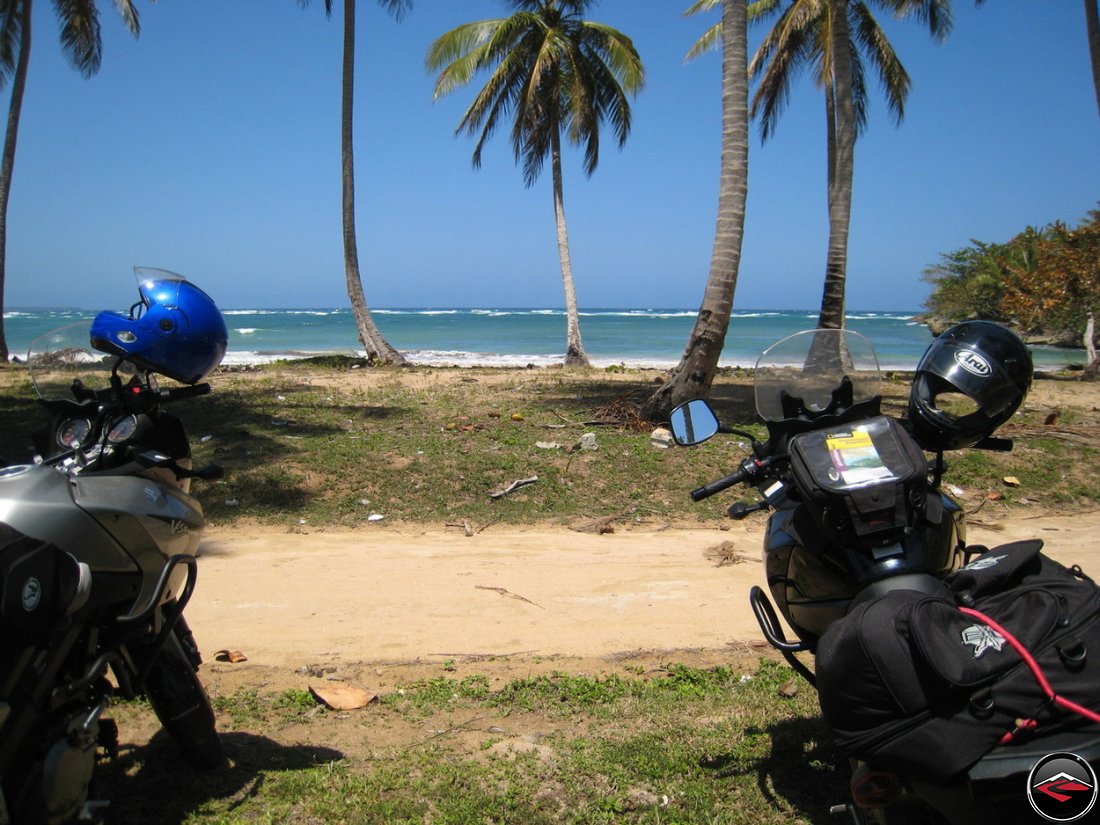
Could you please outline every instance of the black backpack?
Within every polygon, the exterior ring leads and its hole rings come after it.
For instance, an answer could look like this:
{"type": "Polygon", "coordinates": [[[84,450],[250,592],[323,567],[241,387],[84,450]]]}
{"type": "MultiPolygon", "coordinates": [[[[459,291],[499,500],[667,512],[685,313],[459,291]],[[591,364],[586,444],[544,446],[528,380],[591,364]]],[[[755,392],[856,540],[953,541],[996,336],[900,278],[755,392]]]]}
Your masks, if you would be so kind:
{"type": "Polygon", "coordinates": [[[1067,568],[1040,553],[1042,541],[1033,540],[995,547],[946,579],[941,596],[900,589],[861,604],[829,628],[817,647],[817,685],[823,715],[842,751],[883,769],[902,769],[935,779],[947,779],[967,769],[997,744],[1026,738],[1035,730],[1095,724],[1100,712],[1100,590],[1078,567],[1067,568]]]}

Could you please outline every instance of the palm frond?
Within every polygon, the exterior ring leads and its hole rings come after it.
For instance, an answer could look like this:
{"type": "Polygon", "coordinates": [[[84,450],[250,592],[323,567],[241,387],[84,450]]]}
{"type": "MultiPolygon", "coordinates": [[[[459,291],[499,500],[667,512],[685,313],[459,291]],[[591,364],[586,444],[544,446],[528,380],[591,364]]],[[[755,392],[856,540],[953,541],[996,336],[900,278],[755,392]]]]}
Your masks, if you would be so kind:
{"type": "Polygon", "coordinates": [[[124,24],[131,33],[137,38],[140,34],[140,23],[139,14],[133,0],[114,0],[115,6],[124,24]]]}
{"type": "MultiPolygon", "coordinates": [[[[953,27],[953,15],[950,0],[879,0],[885,3],[898,19],[913,17],[924,24],[935,41],[941,43],[945,40],[953,27]]],[[[975,0],[975,5],[980,5],[982,0],[975,0]]]]}
{"type": "Polygon", "coordinates": [[[750,105],[750,117],[759,118],[761,139],[765,141],[775,133],[779,119],[789,100],[791,88],[801,68],[808,63],[807,53],[812,51],[811,38],[808,32],[792,32],[786,36],[783,50],[777,50],[762,72],[759,83],[750,105]]]}
{"type": "Polygon", "coordinates": [[[504,61],[491,73],[489,79],[479,92],[459,123],[456,132],[466,131],[471,134],[482,128],[483,121],[493,112],[499,110],[503,107],[506,111],[511,108],[517,95],[517,89],[522,86],[525,79],[525,63],[517,53],[504,61]]]}
{"type": "MultiPolygon", "coordinates": [[[[333,4],[333,0],[325,0],[324,7],[326,16],[331,16],[333,4]]],[[[310,6],[310,0],[298,0],[298,4],[303,8],[310,6]]]]}
{"type": "Polygon", "coordinates": [[[435,71],[443,68],[456,61],[465,57],[488,41],[495,29],[502,23],[502,19],[488,19],[461,25],[439,37],[430,45],[425,57],[425,66],[428,71],[435,71]]]}
{"type": "Polygon", "coordinates": [[[21,2],[5,2],[0,9],[0,86],[14,73],[18,59],[22,32],[21,13],[21,2]]]}
{"type": "Polygon", "coordinates": [[[589,50],[599,58],[599,62],[610,70],[612,80],[630,94],[636,94],[645,85],[645,70],[639,54],[632,40],[620,31],[604,24],[584,21],[579,31],[579,44],[582,49],[589,50]]]}
{"type": "Polygon", "coordinates": [[[720,21],[705,31],[703,35],[694,43],[685,56],[685,62],[689,62],[696,59],[703,54],[713,50],[720,48],[722,41],[722,26],[720,21]]]}
{"type": "Polygon", "coordinates": [[[98,71],[101,63],[101,40],[98,13],[94,0],[54,0],[55,9],[61,25],[61,42],[64,55],[73,67],[77,69],[84,77],[90,77],[98,71]]]}
{"type": "Polygon", "coordinates": [[[564,49],[559,73],[562,123],[571,144],[585,147],[585,158],[584,169],[586,176],[591,176],[598,164],[599,154],[599,93],[592,73],[595,69],[591,64],[595,62],[607,68],[600,59],[577,48],[564,49]]]}
{"type": "Polygon", "coordinates": [[[819,37],[828,5],[818,0],[796,0],[783,10],[775,24],[763,38],[748,67],[750,77],[759,81],[750,106],[750,117],[759,119],[761,139],[766,140],[775,133],[779,118],[789,101],[791,88],[799,73],[805,67],[821,60],[821,43],[819,37]]]}
{"type": "Polygon", "coordinates": [[[719,6],[721,0],[697,0],[683,12],[683,16],[692,16],[698,14],[707,12],[719,6]]]}
{"type": "MultiPolygon", "coordinates": [[[[395,17],[396,21],[401,21],[405,13],[412,8],[412,0],[378,0],[380,6],[395,17]]],[[[331,5],[331,0],[326,0],[327,5],[331,5]]],[[[345,2],[352,2],[355,0],[345,0],[345,2]]]]}
{"type": "Polygon", "coordinates": [[[879,76],[881,88],[895,123],[900,123],[904,116],[904,108],[911,84],[910,78],[883,30],[863,3],[859,3],[853,9],[853,23],[852,30],[854,39],[858,41],[879,76]]]}
{"type": "Polygon", "coordinates": [[[758,22],[779,10],[784,0],[753,0],[747,4],[747,20],[750,25],[758,22]]]}
{"type": "Polygon", "coordinates": [[[856,137],[862,135],[866,127],[870,102],[863,60],[861,53],[855,40],[851,38],[848,42],[849,48],[849,64],[851,72],[851,96],[855,123],[856,137]]]}

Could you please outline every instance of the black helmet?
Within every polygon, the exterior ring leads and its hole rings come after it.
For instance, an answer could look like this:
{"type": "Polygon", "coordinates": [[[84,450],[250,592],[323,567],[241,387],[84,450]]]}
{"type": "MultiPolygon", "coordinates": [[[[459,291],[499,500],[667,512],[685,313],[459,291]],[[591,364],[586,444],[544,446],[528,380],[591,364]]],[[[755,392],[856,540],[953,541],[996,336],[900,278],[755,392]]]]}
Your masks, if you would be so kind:
{"type": "Polygon", "coordinates": [[[968,321],[956,325],[945,331],[930,344],[918,364],[910,395],[908,414],[914,436],[923,448],[930,451],[958,449],[972,445],[989,436],[1017,410],[1029,390],[1033,371],[1031,355],[1022,340],[1009,329],[989,321],[968,321]],[[965,410],[950,409],[955,403],[936,405],[941,396],[960,394],[967,398],[954,401],[964,401],[965,410]]]}

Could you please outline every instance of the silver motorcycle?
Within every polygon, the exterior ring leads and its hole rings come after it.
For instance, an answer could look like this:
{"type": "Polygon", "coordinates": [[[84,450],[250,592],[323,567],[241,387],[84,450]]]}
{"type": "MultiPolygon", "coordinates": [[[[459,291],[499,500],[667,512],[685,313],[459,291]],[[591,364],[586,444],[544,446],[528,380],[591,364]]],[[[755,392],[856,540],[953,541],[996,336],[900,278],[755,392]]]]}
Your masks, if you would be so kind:
{"type": "Polygon", "coordinates": [[[206,769],[224,761],[211,704],[197,674],[201,656],[183,615],[196,583],[196,552],[204,524],[202,507],[190,493],[191,479],[218,479],[223,473],[215,464],[193,470],[188,440],[180,420],[164,410],[170,403],[209,393],[209,384],[160,386],[152,372],[118,355],[105,355],[90,348],[88,324],[77,324],[39,338],[27,353],[32,381],[48,423],[33,434],[35,463],[0,468],[0,825],[46,824],[99,822],[107,801],[96,798],[96,764],[118,753],[118,727],[106,715],[112,698],[144,696],[190,763],[206,769]]]}

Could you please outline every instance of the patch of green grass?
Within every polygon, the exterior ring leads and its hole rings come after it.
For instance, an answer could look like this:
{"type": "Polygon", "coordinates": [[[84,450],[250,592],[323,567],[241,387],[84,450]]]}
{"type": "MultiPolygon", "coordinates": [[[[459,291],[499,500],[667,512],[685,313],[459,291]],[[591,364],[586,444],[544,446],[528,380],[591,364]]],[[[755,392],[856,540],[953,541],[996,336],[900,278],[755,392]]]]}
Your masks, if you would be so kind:
{"type": "Polygon", "coordinates": [[[235,729],[245,729],[277,720],[285,720],[300,717],[310,712],[323,711],[323,708],[308,690],[292,688],[275,694],[262,694],[255,688],[240,689],[232,694],[212,697],[212,705],[217,713],[228,717],[235,729]]]}
{"type": "MultiPolygon", "coordinates": [[[[213,394],[172,406],[191,434],[196,464],[215,462],[227,469],[223,481],[195,483],[194,490],[210,520],[221,523],[247,518],[294,528],[299,524],[358,526],[375,513],[392,522],[496,524],[575,524],[600,518],[687,523],[720,521],[731,500],[753,501],[753,492],[742,489],[696,505],[688,491],[729,473],[749,451],[741,438],[721,435],[695,448],[656,449],[650,442],[651,426],[638,423],[635,406],[653,392],[655,373],[642,371],[351,369],[353,361],[337,357],[266,366],[246,373],[220,373],[212,376],[213,394]],[[495,500],[489,494],[532,475],[539,481],[495,500]],[[599,448],[593,452],[575,449],[582,433],[594,432],[599,448]]],[[[1025,426],[1013,454],[992,454],[969,450],[950,454],[947,481],[968,490],[1005,492],[1008,501],[1046,496],[1051,505],[1070,506],[1100,500],[1096,476],[1097,446],[1087,440],[1065,441],[1034,434],[1048,410],[1040,407],[1013,420],[1025,426]],[[1015,491],[1005,491],[1002,477],[1017,475],[1025,484],[1015,491]]],[[[9,462],[29,458],[29,431],[41,418],[28,383],[18,370],[0,371],[0,432],[9,462]]],[[[716,378],[710,397],[724,423],[765,436],[753,406],[751,383],[743,373],[731,371],[716,378]]],[[[1060,381],[1059,422],[1081,428],[1095,427],[1100,420],[1092,404],[1075,404],[1060,381]]],[[[885,382],[884,410],[902,415],[909,387],[904,376],[885,382]]]]}
{"type": "MultiPolygon", "coordinates": [[[[408,705],[419,703],[408,740],[370,746],[368,755],[293,756],[284,748],[263,751],[262,740],[237,744],[232,733],[224,734],[227,750],[241,775],[223,785],[215,775],[189,798],[180,792],[177,771],[163,771],[165,787],[175,787],[172,810],[144,812],[147,825],[184,822],[193,825],[302,822],[349,823],[688,823],[749,822],[772,825],[826,821],[829,806],[846,799],[846,761],[828,745],[813,691],[805,686],[789,699],[777,690],[793,678],[791,670],[769,659],[750,669],[698,668],[672,663],[657,672],[590,675],[560,673],[512,681],[499,690],[488,690],[485,679],[434,678],[406,686],[401,699],[378,702],[347,717],[329,716],[327,723],[361,729],[369,742],[372,730],[392,730],[399,721],[408,722],[408,705]],[[456,720],[494,719],[494,725],[452,724],[456,720]]],[[[270,697],[248,693],[234,697],[233,706],[256,715],[252,727],[260,727],[281,701],[296,706],[301,693],[284,692],[270,697]]],[[[158,794],[156,769],[142,767],[137,777],[150,794],[158,794]]],[[[127,799],[121,799],[118,816],[127,817],[127,799]]]]}

